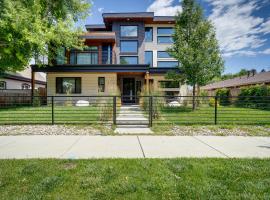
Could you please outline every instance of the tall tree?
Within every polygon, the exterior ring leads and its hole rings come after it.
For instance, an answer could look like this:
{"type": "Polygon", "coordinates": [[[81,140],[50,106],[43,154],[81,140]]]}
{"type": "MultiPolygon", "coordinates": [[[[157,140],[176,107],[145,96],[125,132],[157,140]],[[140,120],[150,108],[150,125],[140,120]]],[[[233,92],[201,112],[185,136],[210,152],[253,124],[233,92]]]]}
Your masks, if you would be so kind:
{"type": "Polygon", "coordinates": [[[41,56],[49,57],[49,48],[52,56],[55,55],[59,47],[64,46],[68,48],[77,47],[77,48],[82,47],[83,43],[78,37],[81,32],[80,28],[75,28],[75,23],[80,20],[84,19],[88,14],[90,6],[90,2],[87,0],[0,0],[0,71],[14,71],[23,70],[29,63],[32,58],[43,57],[41,56]]]}
{"type": "Polygon", "coordinates": [[[203,85],[215,77],[220,76],[224,68],[224,63],[221,56],[218,43],[215,34],[215,30],[211,22],[204,18],[202,8],[193,0],[183,0],[182,5],[183,11],[176,16],[176,20],[175,33],[173,37],[174,41],[172,48],[169,48],[168,51],[171,55],[179,61],[179,67],[182,74],[187,84],[193,86],[193,109],[195,109],[196,103],[195,105],[196,85],[199,86],[203,85]]]}

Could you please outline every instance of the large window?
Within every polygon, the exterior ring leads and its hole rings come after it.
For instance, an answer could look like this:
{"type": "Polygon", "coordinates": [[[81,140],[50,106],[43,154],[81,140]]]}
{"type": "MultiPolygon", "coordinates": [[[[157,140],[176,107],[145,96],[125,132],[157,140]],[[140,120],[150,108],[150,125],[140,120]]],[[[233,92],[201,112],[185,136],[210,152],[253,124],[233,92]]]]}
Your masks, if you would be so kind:
{"type": "Polygon", "coordinates": [[[178,66],[178,62],[176,61],[158,61],[158,67],[162,67],[166,68],[164,67],[173,68],[178,66]]]}
{"type": "Polygon", "coordinates": [[[120,56],[120,64],[138,64],[138,57],[136,56],[120,56]]]}
{"type": "Polygon", "coordinates": [[[137,37],[138,35],[138,26],[120,26],[121,32],[121,37],[137,37]]]}
{"type": "Polygon", "coordinates": [[[24,83],[22,85],[22,90],[25,90],[30,89],[30,84],[24,83]]]}
{"type": "Polygon", "coordinates": [[[0,81],[0,90],[5,90],[6,88],[6,82],[4,81],[0,81]]]}
{"type": "Polygon", "coordinates": [[[105,92],[105,77],[98,77],[98,92],[105,92]]]}
{"type": "Polygon", "coordinates": [[[157,31],[157,35],[158,35],[157,39],[158,43],[173,43],[173,39],[172,36],[174,32],[174,29],[170,27],[159,27],[157,31]]]}
{"type": "Polygon", "coordinates": [[[145,27],[145,42],[152,42],[153,40],[153,28],[151,27],[145,27]]]}
{"type": "Polygon", "coordinates": [[[121,53],[137,53],[138,51],[138,42],[136,41],[121,41],[120,48],[121,53]]]}
{"type": "Polygon", "coordinates": [[[149,64],[151,68],[153,65],[153,52],[151,51],[145,51],[145,64],[149,64]]]}
{"type": "Polygon", "coordinates": [[[179,88],[179,82],[177,81],[159,81],[160,88],[179,88]]]}
{"type": "Polygon", "coordinates": [[[81,78],[79,77],[56,77],[56,93],[63,94],[76,94],[81,93],[81,78]]]}
{"type": "Polygon", "coordinates": [[[86,47],[83,51],[80,51],[72,50],[70,56],[70,64],[98,64],[98,47],[96,46],[88,46],[90,47],[86,47]]]}
{"type": "Polygon", "coordinates": [[[160,58],[172,58],[169,54],[168,52],[164,51],[158,51],[158,53],[157,57],[160,58]]]}

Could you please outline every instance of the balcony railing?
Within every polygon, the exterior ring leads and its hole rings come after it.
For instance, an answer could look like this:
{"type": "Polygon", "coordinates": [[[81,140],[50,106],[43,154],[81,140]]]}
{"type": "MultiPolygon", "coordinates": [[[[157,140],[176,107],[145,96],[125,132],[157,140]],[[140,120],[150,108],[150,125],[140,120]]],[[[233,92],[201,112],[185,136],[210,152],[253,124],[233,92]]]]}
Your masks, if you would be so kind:
{"type": "Polygon", "coordinates": [[[83,64],[87,65],[104,64],[116,64],[116,56],[114,51],[74,51],[70,52],[69,60],[69,64],[78,64],[82,65],[83,64]]]}

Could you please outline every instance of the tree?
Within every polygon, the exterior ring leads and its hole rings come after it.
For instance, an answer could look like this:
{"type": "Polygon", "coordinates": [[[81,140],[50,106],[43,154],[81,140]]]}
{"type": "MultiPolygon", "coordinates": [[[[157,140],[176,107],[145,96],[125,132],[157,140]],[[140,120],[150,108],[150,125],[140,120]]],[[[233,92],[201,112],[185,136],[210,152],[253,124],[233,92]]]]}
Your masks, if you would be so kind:
{"type": "Polygon", "coordinates": [[[29,63],[32,58],[38,58],[42,56],[49,57],[55,56],[59,47],[64,46],[68,48],[79,48],[83,46],[83,42],[78,37],[81,32],[80,28],[75,28],[75,23],[80,20],[84,19],[87,15],[91,4],[87,1],[81,0],[0,0],[0,71],[14,71],[23,70],[29,63]]]}
{"type": "Polygon", "coordinates": [[[224,68],[224,63],[221,56],[218,43],[215,34],[215,30],[212,24],[208,20],[204,18],[202,10],[200,6],[193,0],[183,0],[182,5],[183,11],[176,16],[175,32],[173,37],[174,43],[172,47],[168,49],[168,52],[175,58],[179,61],[179,67],[180,71],[183,75],[187,84],[193,86],[193,109],[195,109],[195,105],[196,85],[199,86],[203,85],[208,82],[216,76],[220,76],[224,68]]]}

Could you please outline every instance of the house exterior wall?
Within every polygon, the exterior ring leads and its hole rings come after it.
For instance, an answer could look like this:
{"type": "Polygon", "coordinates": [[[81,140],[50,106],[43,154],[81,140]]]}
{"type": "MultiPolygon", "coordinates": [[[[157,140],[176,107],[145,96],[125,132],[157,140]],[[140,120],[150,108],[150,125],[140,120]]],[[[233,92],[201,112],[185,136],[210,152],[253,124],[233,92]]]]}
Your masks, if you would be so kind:
{"type": "Polygon", "coordinates": [[[47,76],[47,95],[50,96],[62,96],[66,94],[57,94],[56,91],[56,77],[81,77],[81,94],[72,94],[77,96],[106,95],[113,95],[117,93],[117,74],[115,73],[65,73],[61,72],[63,73],[48,73],[47,76]],[[98,77],[105,77],[105,92],[98,92],[98,77]]]}
{"type": "MultiPolygon", "coordinates": [[[[16,89],[22,89],[22,84],[25,84],[23,83],[30,85],[30,89],[31,87],[31,83],[26,81],[22,81],[10,79],[0,78],[0,81],[5,81],[6,83],[6,88],[7,90],[16,89]]],[[[36,83],[35,85],[35,89],[41,88],[45,88],[47,86],[39,84],[36,83]]]]}

